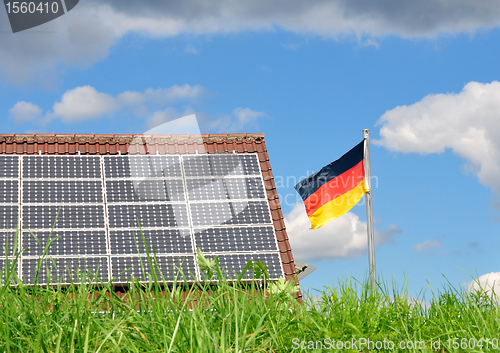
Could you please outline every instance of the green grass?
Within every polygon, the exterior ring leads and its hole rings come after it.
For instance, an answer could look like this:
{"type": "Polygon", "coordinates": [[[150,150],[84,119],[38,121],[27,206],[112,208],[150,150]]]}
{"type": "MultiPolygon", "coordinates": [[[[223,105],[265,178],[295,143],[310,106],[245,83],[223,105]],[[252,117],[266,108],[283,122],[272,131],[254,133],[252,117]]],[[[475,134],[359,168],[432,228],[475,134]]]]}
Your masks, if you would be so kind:
{"type": "MultiPolygon", "coordinates": [[[[293,294],[296,288],[282,281],[276,283],[268,282],[261,264],[247,264],[259,280],[250,284],[239,281],[232,283],[224,280],[217,262],[208,260],[199,254],[198,261],[206,276],[222,278],[216,285],[200,283],[187,287],[180,281],[168,287],[161,287],[162,278],[153,278],[146,284],[131,282],[129,291],[122,297],[114,293],[112,283],[100,283],[90,274],[82,274],[80,280],[88,285],[32,287],[19,283],[15,271],[16,257],[3,270],[4,285],[0,285],[0,351],[11,352],[247,352],[336,351],[328,348],[333,341],[356,342],[354,349],[336,350],[351,352],[385,351],[458,352],[489,351],[494,352],[500,338],[500,313],[497,298],[492,298],[484,292],[469,292],[449,286],[425,298],[415,300],[409,297],[405,286],[401,287],[381,285],[375,295],[371,292],[368,281],[343,280],[314,294],[314,299],[305,293],[303,302],[297,301],[293,294]],[[425,342],[423,349],[398,349],[398,343],[409,341],[425,342]],[[385,343],[386,349],[361,344],[364,340],[385,343]],[[430,344],[440,339],[440,349],[431,349],[430,344]],[[476,349],[468,349],[475,341],[476,349]],[[392,350],[388,342],[393,342],[395,346],[392,350]],[[478,343],[483,345],[483,349],[478,349],[478,343]]],[[[152,254],[147,260],[155,262],[152,254]]]]}

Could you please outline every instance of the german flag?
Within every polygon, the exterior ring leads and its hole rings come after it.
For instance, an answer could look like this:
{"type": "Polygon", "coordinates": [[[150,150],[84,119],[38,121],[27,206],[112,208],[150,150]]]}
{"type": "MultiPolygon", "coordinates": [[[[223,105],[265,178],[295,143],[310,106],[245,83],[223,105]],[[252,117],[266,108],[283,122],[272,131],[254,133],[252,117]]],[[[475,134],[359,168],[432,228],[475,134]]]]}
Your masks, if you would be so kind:
{"type": "Polygon", "coordinates": [[[339,159],[322,168],[320,171],[304,179],[297,184],[295,188],[302,198],[304,202],[307,214],[311,223],[311,228],[316,229],[321,227],[332,220],[337,218],[348,212],[351,208],[359,202],[367,191],[364,163],[364,140],[345,154],[339,159]]]}

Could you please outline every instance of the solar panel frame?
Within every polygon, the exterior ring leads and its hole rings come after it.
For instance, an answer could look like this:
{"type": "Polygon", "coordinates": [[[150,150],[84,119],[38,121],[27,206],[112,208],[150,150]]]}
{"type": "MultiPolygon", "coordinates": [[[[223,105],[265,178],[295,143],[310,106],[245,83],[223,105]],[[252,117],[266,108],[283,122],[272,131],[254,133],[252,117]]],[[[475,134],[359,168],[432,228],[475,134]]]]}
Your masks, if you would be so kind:
{"type": "MultiPolygon", "coordinates": [[[[63,212],[67,210],[85,210],[88,215],[94,213],[98,216],[102,214],[101,223],[94,227],[76,227],[72,224],[72,220],[64,227],[54,227],[54,233],[69,232],[101,231],[107,238],[107,232],[105,226],[105,214],[102,190],[103,185],[101,156],[93,155],[39,155],[20,156],[19,174],[20,216],[20,222],[24,225],[23,220],[26,212],[31,209],[45,217],[47,208],[54,208],[58,212],[60,207],[63,212]],[[26,199],[23,194],[30,191],[25,187],[28,183],[44,182],[55,185],[71,184],[75,185],[94,182],[101,187],[94,190],[96,195],[100,193],[100,202],[87,202],[90,200],[70,200],[80,202],[53,202],[54,200],[47,202],[26,199]],[[39,174],[35,171],[30,170],[30,165],[40,165],[45,166],[39,174]],[[102,212],[96,212],[95,207],[102,207],[102,212]],[[71,167],[69,170],[64,170],[64,164],[71,167]]],[[[77,254],[56,253],[47,256],[55,261],[62,261],[68,258],[81,259],[85,258],[90,259],[102,258],[104,254],[77,254]]],[[[40,256],[30,256],[23,253],[19,258],[18,277],[23,279],[23,272],[25,268],[24,262],[29,263],[40,256]]],[[[51,227],[42,223],[42,227],[31,228],[34,233],[46,233],[51,231],[51,227]]],[[[26,232],[22,230],[19,234],[19,244],[24,244],[24,237],[28,237],[26,232]]],[[[108,279],[110,271],[105,271],[108,279]]],[[[91,216],[89,220],[94,221],[91,216]]]]}
{"type": "MultiPolygon", "coordinates": [[[[19,245],[19,233],[16,238],[15,232],[20,226],[20,192],[19,187],[20,165],[20,157],[16,155],[0,155],[0,183],[3,184],[2,195],[9,193],[9,198],[3,196],[3,200],[0,200],[0,252],[1,264],[0,268],[3,269],[7,255],[10,260],[15,256],[13,250],[15,241],[19,245]],[[5,245],[7,245],[7,254],[5,254],[5,245]]],[[[19,273],[19,262],[16,266],[16,272],[19,273]]],[[[0,279],[3,284],[4,278],[0,279]]]]}
{"type": "MultiPolygon", "coordinates": [[[[196,226],[193,222],[193,244],[197,244],[195,237],[195,229],[206,228],[204,229],[212,228],[225,229],[223,228],[251,227],[258,226],[260,227],[271,226],[274,242],[274,250],[270,251],[245,251],[223,252],[219,251],[202,253],[208,258],[213,258],[214,256],[243,255],[263,255],[267,254],[274,255],[280,258],[279,248],[269,202],[266,197],[261,200],[265,200],[269,223],[265,224],[250,225],[226,225],[196,226]]],[[[224,178],[242,178],[254,177],[259,179],[261,188],[264,191],[264,195],[267,195],[260,162],[257,153],[247,153],[245,154],[235,154],[239,156],[244,156],[244,158],[253,159],[258,169],[258,173],[254,175],[246,175],[222,176],[224,178]]],[[[197,175],[195,176],[185,176],[184,180],[206,178],[210,179],[217,178],[221,178],[221,176],[204,176],[197,175]]],[[[217,202],[216,200],[204,201],[193,201],[188,198],[187,203],[204,203],[217,202]]],[[[282,261],[278,261],[280,275],[284,276],[284,270],[282,261]]],[[[195,158],[202,155],[182,155],[182,158],[195,158]]],[[[201,272],[198,276],[199,280],[203,280],[201,272]]],[[[226,155],[228,154],[213,154],[212,156],[217,156],[226,155]]],[[[192,211],[190,206],[189,211],[190,217],[192,217],[192,211]]],[[[219,202],[227,202],[228,200],[219,200],[219,202]]],[[[217,277],[212,281],[218,282],[217,277]]],[[[256,201],[248,199],[244,201],[256,201]]],[[[186,186],[186,192],[188,191],[187,184],[186,186]]],[[[232,201],[242,201],[240,200],[230,200],[232,201]]],[[[243,267],[247,264],[245,263],[243,267]]]]}
{"type": "MultiPolygon", "coordinates": [[[[111,280],[113,273],[113,257],[137,257],[138,253],[118,254],[112,252],[111,235],[113,231],[120,231],[137,230],[137,227],[129,228],[115,228],[110,220],[109,207],[116,205],[185,205],[186,209],[187,223],[171,227],[145,227],[146,231],[166,230],[171,229],[189,232],[191,253],[163,253],[159,254],[162,258],[172,256],[192,256],[196,258],[197,243],[195,230],[212,228],[229,230],[233,228],[250,229],[250,228],[267,227],[272,230],[274,240],[272,248],[241,249],[237,248],[203,252],[207,257],[216,256],[263,255],[274,255],[279,257],[279,249],[262,173],[261,166],[257,153],[246,154],[227,154],[149,155],[143,156],[120,155],[109,156],[97,155],[85,156],[71,155],[59,156],[55,155],[15,156],[18,160],[17,177],[0,178],[0,180],[18,180],[18,203],[12,205],[18,207],[19,222],[23,221],[23,216],[30,206],[59,206],[61,203],[45,202],[38,203],[26,202],[23,198],[23,181],[32,182],[42,182],[59,181],[79,183],[83,181],[96,182],[101,186],[102,202],[92,203],[63,203],[64,206],[102,206],[103,222],[96,228],[58,228],[57,231],[71,230],[86,231],[104,231],[106,248],[106,254],[82,254],[81,258],[107,258],[107,277],[111,280]],[[149,180],[168,180],[183,184],[183,198],[178,201],[112,202],[108,202],[107,181],[124,181],[149,180]],[[215,203],[221,205],[230,202],[237,202],[249,204],[257,202],[262,206],[262,211],[267,215],[264,223],[257,223],[197,225],[194,218],[191,205],[215,203]],[[137,178],[130,173],[128,177],[107,177],[106,159],[119,157],[124,158],[156,158],[161,161],[163,157],[177,166],[181,173],[179,176],[177,172],[171,173],[164,168],[160,170],[162,175],[148,176],[137,178]],[[24,158],[30,158],[31,163],[39,157],[44,158],[51,157],[54,165],[59,166],[63,164],[63,160],[56,160],[62,157],[67,159],[83,157],[88,161],[93,161],[93,166],[99,165],[99,170],[93,167],[93,174],[86,173],[83,178],[74,178],[75,174],[67,173],[60,177],[43,177],[49,174],[38,174],[29,172],[25,174],[24,158]],[[188,181],[208,179],[231,183],[236,183],[237,189],[243,180],[248,188],[248,181],[252,182],[254,193],[247,190],[242,194],[237,190],[236,194],[246,196],[246,198],[223,198],[215,200],[194,200],[189,197],[188,181]],[[210,175],[201,175],[197,172],[190,176],[186,175],[185,161],[195,158],[206,158],[221,170],[210,169],[210,175]],[[241,164],[227,166],[223,165],[225,160],[236,160],[241,164]],[[238,168],[232,175],[223,175],[221,171],[233,171],[238,168]],[[92,178],[93,175],[100,175],[100,178],[92,178]]],[[[22,279],[24,259],[27,265],[35,257],[22,255],[19,262],[18,275],[22,279]]],[[[74,254],[55,254],[50,257],[56,259],[75,258],[74,254]]],[[[199,268],[195,260],[195,280],[202,280],[199,268]]],[[[18,243],[22,244],[24,231],[19,233],[18,243]]],[[[283,264],[279,260],[281,275],[284,275],[283,264]]],[[[83,160],[71,165],[84,165],[83,160]]],[[[143,162],[136,160],[136,164],[148,164],[143,162]]],[[[40,232],[49,228],[39,228],[40,232]]],[[[6,203],[0,203],[0,206],[6,206],[6,203]]]]}
{"type": "MultiPolygon", "coordinates": [[[[189,231],[189,235],[191,252],[182,254],[186,256],[194,256],[195,253],[193,245],[191,221],[188,208],[186,189],[181,155],[138,155],[118,156],[103,156],[103,168],[106,172],[104,179],[106,198],[106,209],[108,213],[109,231],[110,245],[111,243],[111,232],[137,231],[138,227],[136,223],[123,227],[115,227],[111,220],[111,213],[116,210],[112,207],[121,206],[139,206],[143,205],[151,207],[157,205],[171,207],[174,212],[174,221],[176,217],[175,207],[184,207],[187,219],[181,220],[183,223],[170,226],[147,225],[142,222],[141,225],[143,232],[163,230],[178,230],[181,232],[189,231]],[[109,202],[108,191],[109,181],[142,181],[140,180],[150,181],[154,180],[169,181],[179,181],[182,185],[182,200],[176,201],[155,200],[149,201],[133,201],[129,200],[122,202],[109,202]],[[144,175],[140,177],[133,177],[131,173],[124,173],[120,176],[113,175],[109,171],[109,166],[117,163],[106,163],[106,161],[113,161],[114,158],[129,158],[134,159],[141,158],[145,158],[149,160],[152,158],[165,158],[171,165],[178,166],[179,175],[176,170],[171,176],[164,173],[159,177],[157,173],[153,176],[149,175],[144,175]]],[[[139,255],[144,256],[145,253],[113,254],[111,249],[110,256],[110,270],[113,271],[113,262],[116,257],[134,258],[139,255]]],[[[170,253],[168,254],[159,254],[159,256],[176,256],[180,253],[170,253]]],[[[196,281],[199,277],[197,264],[195,264],[196,281]]],[[[147,249],[153,255],[153,249],[147,249]]],[[[142,243],[142,238],[137,240],[142,243]]],[[[114,275],[111,271],[110,278],[114,275]]],[[[135,163],[140,164],[137,160],[135,163]]]]}

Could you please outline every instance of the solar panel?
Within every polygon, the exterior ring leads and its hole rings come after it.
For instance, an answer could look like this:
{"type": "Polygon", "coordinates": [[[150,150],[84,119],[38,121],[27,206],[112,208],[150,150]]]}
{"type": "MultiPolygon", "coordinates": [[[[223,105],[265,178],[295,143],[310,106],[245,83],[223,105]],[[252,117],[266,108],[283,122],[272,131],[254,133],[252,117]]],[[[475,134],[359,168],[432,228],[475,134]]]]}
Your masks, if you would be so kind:
{"type": "Polygon", "coordinates": [[[22,236],[23,244],[26,249],[23,253],[23,255],[39,257],[43,255],[48,242],[52,241],[50,246],[47,250],[47,254],[52,256],[63,255],[107,255],[106,235],[104,230],[66,230],[62,231],[56,230],[51,232],[49,231],[23,232],[22,236]]]}
{"type": "Polygon", "coordinates": [[[102,192],[101,181],[77,180],[27,180],[23,182],[23,203],[82,203],[102,203],[102,192]]]}
{"type": "Polygon", "coordinates": [[[13,205],[5,206],[1,205],[3,206],[0,206],[0,228],[3,230],[15,230],[17,226],[18,218],[18,207],[17,205],[13,205]]]}
{"type": "Polygon", "coordinates": [[[195,229],[195,237],[196,247],[200,249],[203,253],[241,251],[241,252],[248,251],[256,252],[257,251],[274,251],[276,248],[274,230],[273,226],[266,226],[264,227],[238,227],[224,228],[220,227],[204,229],[195,229]]]}
{"type": "Polygon", "coordinates": [[[148,281],[153,279],[149,260],[156,270],[155,272],[157,277],[160,281],[164,279],[169,282],[176,280],[180,282],[185,280],[192,281],[196,278],[196,268],[193,256],[157,256],[152,258],[133,256],[127,257],[111,257],[112,271],[112,276],[119,282],[124,282],[133,279],[137,279],[141,281],[148,281]]]}
{"type": "Polygon", "coordinates": [[[70,205],[62,204],[61,206],[53,205],[49,206],[33,205],[26,205],[22,206],[22,220],[24,228],[31,230],[41,230],[55,228],[55,229],[66,228],[73,229],[104,228],[104,211],[102,206],[90,205],[92,206],[80,205],[70,205]]]}
{"type": "Polygon", "coordinates": [[[181,178],[182,174],[179,156],[157,155],[130,155],[128,156],[113,156],[105,159],[104,169],[106,178],[161,178],[166,177],[181,178]]]}
{"type": "Polygon", "coordinates": [[[261,180],[258,178],[229,178],[209,179],[186,179],[189,200],[195,201],[216,200],[243,199],[265,199],[265,194],[261,186],[261,180]]]}
{"type": "Polygon", "coordinates": [[[266,201],[259,202],[251,201],[240,201],[236,202],[215,202],[193,203],[190,204],[193,217],[193,225],[197,226],[228,225],[261,224],[271,223],[271,220],[269,212],[269,207],[266,201]]]}
{"type": "Polygon", "coordinates": [[[184,201],[184,188],[182,179],[178,180],[107,180],[106,185],[107,201],[111,203],[116,202],[131,202],[154,201],[184,201]]]}
{"type": "Polygon", "coordinates": [[[21,275],[24,282],[32,284],[36,283],[40,284],[53,283],[80,283],[83,277],[93,282],[97,279],[104,282],[109,281],[108,261],[107,257],[70,257],[66,258],[48,257],[43,259],[32,258],[22,259],[21,263],[22,269],[21,275]]]}
{"type": "Polygon", "coordinates": [[[18,180],[0,180],[0,203],[11,203],[15,204],[18,203],[18,193],[19,189],[18,184],[18,180]]]}
{"type": "Polygon", "coordinates": [[[23,172],[23,178],[101,178],[100,158],[96,156],[38,156],[22,156],[23,172]]]}
{"type": "MultiPolygon", "coordinates": [[[[16,240],[16,230],[18,226],[19,212],[19,177],[20,159],[18,156],[4,155],[0,155],[0,271],[4,271],[6,256],[12,260],[14,248],[14,244],[16,240]]],[[[16,265],[16,270],[18,269],[16,265]]]]}
{"type": "MultiPolygon", "coordinates": [[[[12,258],[13,254],[15,238],[15,232],[6,232],[4,231],[1,238],[2,243],[0,245],[0,261],[4,261],[7,254],[8,258],[12,258]],[[5,251],[7,248],[7,252],[5,251]]],[[[0,267],[1,270],[4,267],[0,267]]]]}
{"type": "Polygon", "coordinates": [[[110,231],[110,246],[112,255],[122,255],[126,254],[135,255],[139,254],[146,255],[148,250],[152,254],[156,254],[193,253],[191,234],[189,229],[144,229],[142,234],[137,230],[116,230],[110,231]]]}
{"type": "Polygon", "coordinates": [[[188,227],[189,223],[186,206],[182,204],[122,204],[118,205],[108,205],[109,224],[110,228],[137,228],[139,224],[143,227],[188,227]]]}
{"type": "Polygon", "coordinates": [[[0,178],[18,178],[19,172],[19,160],[20,160],[19,156],[5,155],[0,155],[0,178]]]}
{"type": "MultiPolygon", "coordinates": [[[[157,264],[157,276],[169,282],[176,280],[196,281],[204,278],[195,260],[197,248],[210,258],[218,255],[222,268],[232,277],[233,271],[240,273],[249,259],[260,260],[268,266],[271,280],[284,275],[257,154],[240,154],[188,155],[49,156],[43,155],[0,156],[0,227],[2,231],[2,240],[11,249],[16,239],[25,250],[20,257],[18,275],[25,283],[33,284],[39,266],[37,284],[78,282],[81,274],[97,274],[100,280],[123,284],[130,280],[149,281],[152,275],[147,252],[157,264]],[[18,219],[21,219],[22,233],[14,240],[18,219]],[[39,260],[45,252],[46,259],[39,260]]],[[[251,272],[244,278],[251,279],[251,272]]],[[[6,255],[3,248],[0,253],[6,255]]]]}
{"type": "Polygon", "coordinates": [[[186,177],[198,177],[225,176],[238,176],[251,175],[260,176],[260,169],[257,160],[253,157],[256,155],[246,154],[223,154],[221,155],[198,155],[183,157],[184,171],[186,177]]]}
{"type": "MultiPolygon", "coordinates": [[[[251,258],[254,262],[261,261],[268,267],[267,269],[270,279],[276,279],[282,276],[281,261],[279,254],[234,254],[226,255],[219,255],[219,262],[223,275],[227,278],[231,278],[233,279],[241,273],[251,258]]],[[[247,280],[252,279],[253,272],[250,268],[245,273],[242,278],[247,280]]],[[[208,258],[214,259],[214,256],[209,256],[208,258]]]]}

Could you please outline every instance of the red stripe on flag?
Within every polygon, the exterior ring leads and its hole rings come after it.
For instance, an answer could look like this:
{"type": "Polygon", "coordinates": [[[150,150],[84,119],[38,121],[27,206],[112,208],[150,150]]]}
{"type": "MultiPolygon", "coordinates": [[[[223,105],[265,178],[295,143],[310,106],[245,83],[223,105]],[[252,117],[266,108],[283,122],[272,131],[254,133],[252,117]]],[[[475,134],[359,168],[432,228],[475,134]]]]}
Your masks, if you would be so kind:
{"type": "Polygon", "coordinates": [[[355,166],[323,185],[313,194],[307,198],[304,202],[306,210],[308,216],[310,216],[323,205],[348,192],[354,188],[365,178],[364,161],[361,161],[355,166]]]}

